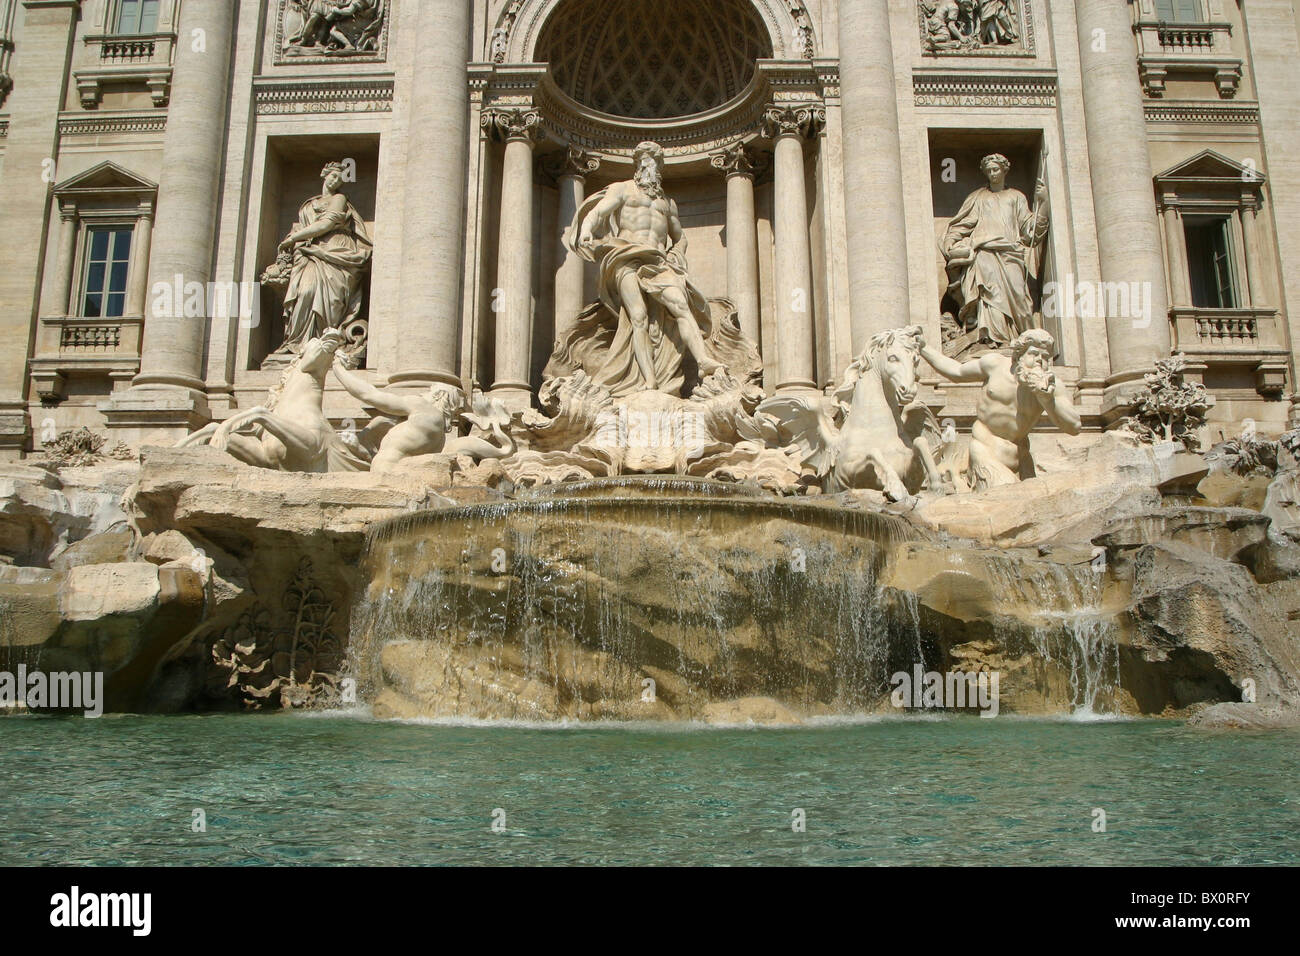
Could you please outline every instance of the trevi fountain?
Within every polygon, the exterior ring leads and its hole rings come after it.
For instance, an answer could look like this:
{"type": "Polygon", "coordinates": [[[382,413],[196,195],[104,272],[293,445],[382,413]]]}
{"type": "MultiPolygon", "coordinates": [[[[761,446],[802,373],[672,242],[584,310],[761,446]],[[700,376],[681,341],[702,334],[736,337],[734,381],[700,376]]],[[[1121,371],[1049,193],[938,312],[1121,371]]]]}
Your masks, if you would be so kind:
{"type": "MultiPolygon", "coordinates": [[[[1208,761],[1232,740],[1256,769],[1300,720],[1300,432],[1288,311],[1297,315],[1295,108],[1282,100],[1297,41],[1288,4],[1207,2],[1213,59],[1169,33],[1182,5],[1108,0],[937,3],[926,0],[505,0],[87,3],[0,5],[0,100],[8,250],[0,307],[25,318],[6,340],[0,391],[0,671],[23,738],[75,749],[71,704],[31,675],[100,675],[105,717],[208,743],[244,727],[319,754],[332,732],[342,752],[412,753],[411,727],[446,727],[464,771],[491,775],[490,756],[553,767],[556,732],[617,752],[611,781],[684,733],[722,760],[741,727],[779,763],[783,739],[841,762],[917,767],[920,752],[1008,752],[1053,780],[1072,748],[1159,754],[1155,732],[1208,761]],[[46,190],[18,186],[56,141],[59,161],[46,190]],[[112,44],[149,35],[129,58],[112,44]]],[[[825,860],[910,859],[903,843],[889,842],[825,860]]],[[[1297,860],[1294,845],[1241,851],[1241,860],[1297,860]]],[[[1159,845],[1138,840],[1132,862],[1159,861],[1159,845]]],[[[665,860],[728,853],[708,841],[665,860]]]]}

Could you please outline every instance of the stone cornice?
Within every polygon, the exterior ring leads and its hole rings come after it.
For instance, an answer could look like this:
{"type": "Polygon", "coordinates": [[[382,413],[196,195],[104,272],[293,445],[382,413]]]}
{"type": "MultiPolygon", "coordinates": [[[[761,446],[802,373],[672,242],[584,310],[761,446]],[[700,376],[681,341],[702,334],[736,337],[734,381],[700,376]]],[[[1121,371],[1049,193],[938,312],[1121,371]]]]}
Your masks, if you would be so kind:
{"type": "Polygon", "coordinates": [[[1057,103],[1057,77],[1054,71],[972,71],[917,69],[913,75],[915,105],[922,107],[1055,107],[1057,103]]]}
{"type": "Polygon", "coordinates": [[[696,163],[706,165],[717,151],[758,137],[768,108],[818,108],[823,116],[829,82],[839,83],[836,61],[760,60],[758,74],[742,94],[718,108],[688,116],[663,119],[632,119],[604,114],[582,105],[563,92],[552,79],[545,63],[503,68],[488,64],[470,64],[468,81],[473,99],[484,110],[537,110],[542,125],[553,140],[587,150],[607,162],[627,163],[637,143],[650,139],[663,145],[668,164],[696,163]]]}
{"type": "Polygon", "coordinates": [[[359,113],[392,112],[395,80],[392,74],[377,74],[370,76],[344,77],[321,79],[311,77],[265,78],[254,80],[255,107],[257,115],[361,112],[359,113]]]}
{"type": "Polygon", "coordinates": [[[59,136],[89,135],[109,133],[129,133],[138,134],[163,132],[166,128],[167,114],[161,111],[108,111],[89,113],[78,111],[60,114],[58,121],[59,136]]]}
{"type": "Polygon", "coordinates": [[[1150,123],[1201,123],[1218,125],[1223,124],[1258,124],[1260,120],[1258,104],[1252,101],[1240,101],[1228,103],[1212,101],[1174,101],[1148,102],[1144,104],[1145,118],[1150,123]]]}

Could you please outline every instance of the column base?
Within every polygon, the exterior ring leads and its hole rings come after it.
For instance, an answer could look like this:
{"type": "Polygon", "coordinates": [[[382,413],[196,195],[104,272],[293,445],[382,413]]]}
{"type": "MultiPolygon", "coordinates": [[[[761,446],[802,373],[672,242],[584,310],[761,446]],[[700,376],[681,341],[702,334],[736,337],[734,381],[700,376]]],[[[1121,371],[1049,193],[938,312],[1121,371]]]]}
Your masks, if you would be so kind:
{"type": "Polygon", "coordinates": [[[112,396],[98,405],[99,410],[105,417],[111,438],[135,447],[145,444],[171,445],[211,421],[212,415],[205,395],[200,390],[169,385],[138,384],[112,396]]]}
{"type": "Polygon", "coordinates": [[[801,397],[816,396],[821,397],[823,393],[814,382],[804,380],[778,384],[775,389],[776,396],[797,396],[801,397]]]}
{"type": "Polygon", "coordinates": [[[22,453],[26,452],[31,435],[31,430],[27,403],[17,400],[0,400],[0,459],[10,459],[20,457],[22,453]]]}
{"type": "Polygon", "coordinates": [[[499,402],[512,414],[529,410],[533,403],[533,392],[527,385],[500,384],[493,387],[490,393],[490,397],[499,402]]]}
{"type": "Polygon", "coordinates": [[[1103,429],[1107,429],[1132,411],[1136,394],[1145,388],[1145,374],[1154,371],[1153,367],[1130,369],[1109,377],[1101,396],[1100,416],[1103,429]]]}
{"type": "Polygon", "coordinates": [[[452,372],[434,369],[408,369],[392,373],[388,379],[388,385],[417,387],[438,384],[450,385],[463,390],[464,384],[459,376],[452,372]]]}

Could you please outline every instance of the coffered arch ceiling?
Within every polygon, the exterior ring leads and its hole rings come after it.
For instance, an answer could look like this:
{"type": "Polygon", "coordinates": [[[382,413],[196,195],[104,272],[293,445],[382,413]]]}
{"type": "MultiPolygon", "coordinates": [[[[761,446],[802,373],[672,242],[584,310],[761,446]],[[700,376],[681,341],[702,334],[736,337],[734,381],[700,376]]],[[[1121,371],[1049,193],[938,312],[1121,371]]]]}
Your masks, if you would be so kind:
{"type": "Polygon", "coordinates": [[[719,107],[740,95],[755,77],[757,60],[774,56],[772,40],[765,23],[749,0],[561,0],[545,23],[535,49],[535,60],[549,63],[558,88],[588,108],[614,116],[643,119],[661,119],[688,116],[719,107]]]}

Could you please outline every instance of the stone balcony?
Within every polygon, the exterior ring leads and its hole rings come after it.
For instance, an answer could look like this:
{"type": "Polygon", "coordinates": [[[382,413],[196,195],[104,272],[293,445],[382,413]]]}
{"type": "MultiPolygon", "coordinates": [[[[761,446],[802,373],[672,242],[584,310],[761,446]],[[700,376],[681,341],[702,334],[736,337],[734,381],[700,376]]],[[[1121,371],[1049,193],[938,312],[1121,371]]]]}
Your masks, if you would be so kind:
{"type": "Polygon", "coordinates": [[[65,397],[68,379],[74,377],[109,377],[115,390],[127,386],[138,371],[143,320],[140,316],[110,317],[45,317],[40,320],[38,351],[31,361],[31,376],[37,396],[44,402],[57,401],[65,397]]]}
{"type": "Polygon", "coordinates": [[[1232,27],[1228,22],[1175,23],[1153,20],[1139,20],[1134,26],[1139,52],[1139,70],[1144,89],[1149,97],[1158,98],[1164,95],[1167,79],[1171,73],[1192,74],[1213,74],[1220,98],[1233,99],[1239,88],[1243,71],[1242,59],[1233,52],[1231,43],[1232,27]]]}
{"type": "Polygon", "coordinates": [[[127,35],[96,34],[85,37],[86,54],[81,60],[82,66],[74,70],[74,76],[82,106],[87,109],[97,108],[106,85],[124,83],[144,83],[148,88],[155,106],[166,106],[169,100],[172,77],[172,57],[177,35],[173,33],[127,35]]]}
{"type": "Polygon", "coordinates": [[[1244,365],[1253,367],[1257,392],[1264,395],[1278,395],[1285,389],[1288,355],[1276,310],[1267,308],[1219,309],[1188,307],[1176,307],[1170,311],[1173,322],[1174,350],[1184,354],[1193,367],[1205,368],[1212,365],[1244,365]]]}

